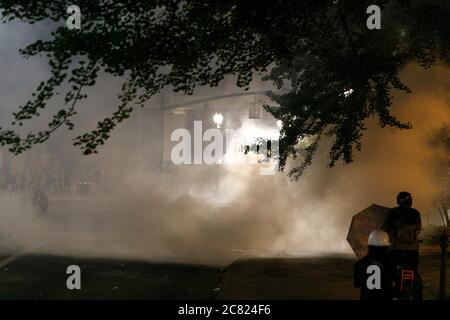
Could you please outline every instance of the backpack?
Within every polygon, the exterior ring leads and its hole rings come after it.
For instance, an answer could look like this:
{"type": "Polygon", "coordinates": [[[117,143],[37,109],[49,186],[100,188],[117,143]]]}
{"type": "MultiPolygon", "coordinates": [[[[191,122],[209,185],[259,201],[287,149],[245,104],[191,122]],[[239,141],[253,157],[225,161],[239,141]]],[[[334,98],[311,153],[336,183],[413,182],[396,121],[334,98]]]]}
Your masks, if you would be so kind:
{"type": "Polygon", "coordinates": [[[400,223],[395,233],[395,236],[396,240],[402,243],[407,244],[413,244],[418,241],[417,238],[418,229],[417,225],[411,224],[406,224],[400,223]]]}
{"type": "Polygon", "coordinates": [[[418,224],[417,222],[417,218],[411,210],[404,210],[398,209],[393,211],[393,216],[391,216],[391,221],[394,222],[390,233],[392,245],[392,249],[407,250],[419,250],[419,244],[418,237],[420,230],[420,219],[418,224]]]}

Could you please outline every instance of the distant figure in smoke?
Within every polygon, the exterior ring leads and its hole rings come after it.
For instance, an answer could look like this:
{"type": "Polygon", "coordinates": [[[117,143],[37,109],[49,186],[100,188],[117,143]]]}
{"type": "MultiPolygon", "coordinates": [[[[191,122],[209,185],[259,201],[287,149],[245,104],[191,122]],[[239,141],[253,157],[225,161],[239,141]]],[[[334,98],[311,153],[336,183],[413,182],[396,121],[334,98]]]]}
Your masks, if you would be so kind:
{"type": "Polygon", "coordinates": [[[39,214],[44,214],[47,212],[48,206],[48,196],[44,189],[42,188],[43,187],[39,188],[33,192],[33,204],[34,206],[37,210],[39,214]]]}
{"type": "Polygon", "coordinates": [[[413,200],[412,195],[408,192],[402,191],[397,196],[397,200],[398,206],[390,210],[384,221],[382,229],[386,231],[389,235],[391,240],[391,245],[389,249],[389,253],[390,264],[400,269],[404,266],[410,268],[414,271],[415,285],[415,299],[422,299],[422,292],[421,279],[418,272],[419,256],[419,243],[418,236],[421,230],[421,216],[418,210],[412,208],[413,200]]]}
{"type": "Polygon", "coordinates": [[[355,288],[360,288],[360,300],[392,300],[395,285],[391,266],[388,264],[387,253],[390,243],[388,234],[382,230],[373,230],[368,239],[368,251],[366,256],[355,264],[354,273],[354,279],[353,283],[355,288]],[[379,277],[379,279],[375,279],[375,277],[379,277]]]}

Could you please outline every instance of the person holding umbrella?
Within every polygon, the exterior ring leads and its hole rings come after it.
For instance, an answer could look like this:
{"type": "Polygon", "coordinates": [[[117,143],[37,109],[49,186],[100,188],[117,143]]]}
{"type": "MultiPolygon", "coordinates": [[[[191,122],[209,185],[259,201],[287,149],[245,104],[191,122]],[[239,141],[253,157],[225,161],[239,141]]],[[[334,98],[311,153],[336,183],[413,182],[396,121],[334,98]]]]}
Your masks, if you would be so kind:
{"type": "Polygon", "coordinates": [[[364,257],[355,264],[354,273],[354,279],[353,284],[355,288],[360,288],[360,300],[392,300],[394,296],[394,290],[395,284],[393,280],[392,269],[388,263],[387,253],[390,243],[388,234],[382,230],[378,229],[371,232],[368,239],[368,250],[366,256],[364,257]]]}

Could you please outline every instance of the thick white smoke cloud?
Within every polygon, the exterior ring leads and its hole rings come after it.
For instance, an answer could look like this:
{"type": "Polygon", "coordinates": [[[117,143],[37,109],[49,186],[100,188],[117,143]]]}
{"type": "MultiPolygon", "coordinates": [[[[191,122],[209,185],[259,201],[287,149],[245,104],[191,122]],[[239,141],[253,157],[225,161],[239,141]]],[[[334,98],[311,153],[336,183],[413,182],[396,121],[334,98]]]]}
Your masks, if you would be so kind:
{"type": "MultiPolygon", "coordinates": [[[[170,174],[148,173],[130,176],[127,182],[113,187],[113,192],[102,196],[64,197],[52,202],[48,216],[40,217],[35,215],[30,204],[18,195],[5,193],[0,198],[0,250],[13,251],[28,249],[39,253],[65,254],[220,264],[225,264],[242,255],[315,255],[331,252],[352,253],[345,240],[351,216],[374,202],[393,207],[397,191],[408,190],[414,194],[417,207],[425,213],[438,191],[433,179],[433,150],[427,140],[438,129],[450,121],[448,98],[450,83],[448,69],[440,68],[427,72],[410,65],[404,72],[405,79],[413,91],[412,95],[396,97],[394,109],[400,118],[411,121],[415,129],[408,131],[398,131],[378,128],[375,119],[368,121],[369,129],[364,137],[363,151],[356,155],[355,163],[349,166],[338,166],[331,170],[326,167],[327,145],[323,146],[312,165],[298,182],[291,182],[284,173],[273,176],[260,176],[258,167],[249,165],[197,166],[180,167],[170,174]]],[[[93,107],[109,99],[107,90],[100,90],[90,102],[93,107]]],[[[99,119],[106,108],[90,108],[89,119],[99,119]]],[[[83,159],[74,148],[73,162],[101,161],[101,157],[83,159]]],[[[23,99],[21,90],[9,92],[8,103],[23,99]]],[[[41,78],[40,71],[33,70],[33,77],[41,78]]],[[[18,72],[17,81],[25,77],[25,72],[18,72]]],[[[114,147],[116,142],[113,137],[108,143],[114,147]]]]}

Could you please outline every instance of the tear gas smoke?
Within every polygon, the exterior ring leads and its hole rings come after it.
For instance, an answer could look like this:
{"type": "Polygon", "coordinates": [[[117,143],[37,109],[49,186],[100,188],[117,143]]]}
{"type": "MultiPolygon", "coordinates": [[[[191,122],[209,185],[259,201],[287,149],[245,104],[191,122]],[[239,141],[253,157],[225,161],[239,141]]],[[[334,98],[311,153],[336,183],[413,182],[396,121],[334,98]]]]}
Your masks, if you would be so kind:
{"type": "MultiPolygon", "coordinates": [[[[415,206],[425,213],[438,191],[433,179],[433,150],[428,140],[434,132],[450,121],[449,103],[450,81],[448,69],[437,68],[432,71],[426,71],[410,65],[402,74],[414,93],[395,97],[394,110],[400,119],[411,121],[415,129],[406,131],[377,128],[376,119],[368,120],[369,129],[363,139],[363,151],[356,154],[355,163],[349,166],[339,165],[331,170],[326,167],[327,147],[326,142],[316,155],[314,163],[298,182],[291,182],[284,173],[273,176],[260,176],[255,165],[189,166],[178,167],[170,174],[152,172],[130,175],[127,171],[127,181],[121,183],[111,182],[112,191],[105,195],[63,196],[50,201],[49,215],[42,217],[36,216],[30,204],[21,195],[4,192],[0,198],[0,250],[13,252],[26,249],[41,253],[61,254],[220,264],[228,263],[243,254],[258,255],[315,255],[332,252],[351,253],[345,239],[352,215],[373,203],[393,207],[397,191],[408,190],[415,196],[415,206]]],[[[110,147],[99,151],[107,154],[85,158],[74,148],[70,152],[73,163],[89,162],[101,167],[102,157],[113,156],[107,151],[124,152],[115,135],[108,143],[110,147]]],[[[95,92],[89,101],[93,107],[109,93],[95,92]]],[[[90,119],[98,119],[105,110],[94,112],[91,107],[88,114],[90,119]]],[[[296,165],[291,160],[289,166],[296,165]]]]}

